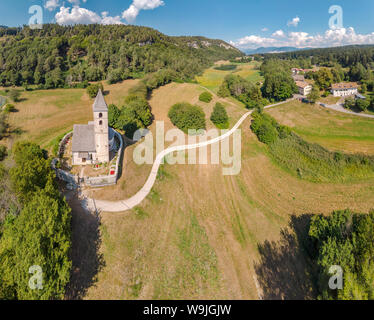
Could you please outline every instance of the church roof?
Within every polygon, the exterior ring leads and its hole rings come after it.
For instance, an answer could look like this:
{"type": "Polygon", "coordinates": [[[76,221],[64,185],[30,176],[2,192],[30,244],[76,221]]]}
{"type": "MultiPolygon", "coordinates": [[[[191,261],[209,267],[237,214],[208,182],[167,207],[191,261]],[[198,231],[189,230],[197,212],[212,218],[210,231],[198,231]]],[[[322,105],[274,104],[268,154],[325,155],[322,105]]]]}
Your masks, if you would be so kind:
{"type": "Polygon", "coordinates": [[[102,92],[100,88],[97,95],[97,96],[93,105],[93,111],[95,112],[99,112],[104,111],[102,112],[108,111],[108,107],[106,103],[102,92]]]}
{"type": "Polygon", "coordinates": [[[94,129],[94,125],[74,125],[74,129],[72,143],[72,152],[96,152],[95,133],[94,129]]]}

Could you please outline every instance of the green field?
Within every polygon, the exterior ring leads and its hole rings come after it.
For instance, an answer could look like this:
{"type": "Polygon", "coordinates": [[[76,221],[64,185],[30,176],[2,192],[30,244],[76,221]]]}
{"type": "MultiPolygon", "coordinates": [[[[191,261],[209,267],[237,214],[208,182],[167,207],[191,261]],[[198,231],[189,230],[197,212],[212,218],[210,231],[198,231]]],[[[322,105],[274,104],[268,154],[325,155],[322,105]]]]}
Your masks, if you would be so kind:
{"type": "Polygon", "coordinates": [[[236,70],[226,71],[216,70],[217,64],[213,67],[206,70],[202,76],[196,77],[197,82],[201,85],[217,93],[220,86],[226,76],[230,74],[234,74],[239,75],[248,80],[254,82],[258,82],[263,81],[263,77],[260,75],[260,71],[258,70],[259,64],[258,62],[253,62],[249,63],[242,64],[238,63],[231,63],[237,66],[236,70]]]}
{"type": "Polygon", "coordinates": [[[303,104],[296,101],[291,102],[272,109],[268,112],[280,123],[289,126],[296,133],[309,142],[317,143],[333,151],[343,151],[349,153],[359,153],[374,154],[374,120],[345,114],[322,108],[316,105],[303,104]]]}

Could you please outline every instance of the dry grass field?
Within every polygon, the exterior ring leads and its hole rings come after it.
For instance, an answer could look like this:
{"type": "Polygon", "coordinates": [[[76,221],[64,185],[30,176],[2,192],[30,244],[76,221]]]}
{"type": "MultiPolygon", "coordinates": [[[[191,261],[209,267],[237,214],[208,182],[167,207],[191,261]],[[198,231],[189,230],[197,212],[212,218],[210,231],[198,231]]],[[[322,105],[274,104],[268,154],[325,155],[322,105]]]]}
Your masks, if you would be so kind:
{"type": "MultiPolygon", "coordinates": [[[[13,139],[27,139],[36,142],[45,148],[50,149],[50,145],[53,140],[60,135],[72,129],[74,124],[84,124],[92,120],[92,107],[93,99],[90,99],[85,89],[57,89],[55,90],[42,90],[22,92],[21,101],[15,105],[18,111],[10,114],[9,121],[12,129],[20,128],[23,132],[17,136],[13,135],[13,139]]],[[[105,98],[108,104],[113,103],[121,105],[123,99],[126,95],[129,89],[136,84],[139,80],[128,80],[123,83],[111,85],[105,85],[104,88],[108,93],[105,98]]],[[[11,140],[6,142],[10,145],[15,141],[11,140]]]]}
{"type": "Polygon", "coordinates": [[[308,141],[317,143],[331,150],[338,151],[344,151],[350,153],[359,153],[374,154],[374,120],[345,114],[324,108],[316,105],[304,104],[296,101],[291,102],[272,109],[269,112],[274,118],[282,124],[289,126],[298,134],[308,141]]]}
{"type": "MultiPolygon", "coordinates": [[[[160,171],[159,178],[152,192],[141,206],[129,212],[112,214],[102,213],[101,237],[102,244],[99,250],[106,264],[99,273],[96,284],[88,289],[85,299],[250,299],[267,298],[271,299],[312,298],[311,292],[304,290],[306,263],[293,247],[284,229],[288,227],[291,217],[302,217],[309,214],[330,214],[333,210],[349,208],[367,213],[374,205],[374,180],[353,184],[316,184],[300,180],[286,173],[270,160],[266,146],[258,142],[249,129],[250,119],[243,123],[242,152],[242,170],[238,176],[222,176],[222,165],[164,165],[160,171]]],[[[144,184],[151,166],[137,166],[131,161],[133,146],[127,149],[125,157],[125,172],[118,186],[111,191],[99,190],[94,193],[97,198],[116,200],[133,195],[144,184]]],[[[189,84],[171,84],[155,91],[151,103],[156,120],[162,119],[168,122],[167,116],[168,106],[179,101],[197,102],[199,88],[189,84]]],[[[234,120],[245,112],[240,105],[227,105],[228,110],[234,120]]],[[[207,104],[204,108],[207,112],[212,106],[207,104]]]]}
{"type": "MultiPolygon", "coordinates": [[[[249,120],[243,124],[243,149],[242,170],[238,176],[224,177],[220,166],[207,165],[193,166],[163,166],[160,177],[148,199],[138,208],[130,212],[115,214],[102,213],[102,245],[101,249],[106,265],[98,275],[98,282],[88,290],[87,299],[109,298],[114,299],[184,299],[224,298],[239,299],[254,299],[270,297],[270,293],[291,286],[297,292],[299,284],[305,281],[304,274],[295,274],[298,269],[303,269],[303,260],[293,261],[290,256],[280,258],[276,249],[259,254],[258,246],[266,241],[277,241],[281,239],[281,229],[287,227],[291,215],[315,214],[320,213],[329,214],[332,210],[350,208],[364,212],[374,207],[374,192],[373,181],[359,184],[342,185],[309,183],[290,176],[269,160],[265,146],[261,145],[249,130],[249,120]],[[281,277],[278,288],[265,277],[262,270],[272,269],[276,277],[281,277]],[[292,271],[281,275],[282,267],[292,271]]],[[[298,298],[304,298],[301,292],[298,298]]]]}
{"type": "MultiPolygon", "coordinates": [[[[305,289],[306,263],[295,247],[292,236],[285,231],[293,217],[302,217],[309,214],[328,214],[335,210],[349,208],[365,213],[374,207],[374,180],[352,184],[316,184],[301,180],[287,173],[271,160],[266,146],[260,143],[250,130],[250,118],[242,124],[242,170],[237,176],[222,176],[222,165],[163,165],[160,171],[158,179],[151,193],[143,204],[132,211],[121,213],[100,213],[100,222],[81,208],[78,201],[69,193],[68,200],[73,209],[73,280],[67,298],[102,299],[270,299],[312,298],[312,293],[305,289]]],[[[25,100],[17,105],[18,112],[11,115],[11,124],[25,130],[19,138],[28,138],[47,146],[58,135],[71,128],[74,123],[85,123],[91,119],[91,103],[83,90],[55,90],[24,93],[25,100]]],[[[330,148],[369,152],[373,145],[372,123],[312,106],[291,103],[268,111],[279,121],[292,127],[306,139],[320,143],[330,148]]],[[[164,120],[166,129],[173,127],[167,116],[169,108],[175,103],[184,101],[200,105],[206,113],[208,128],[212,127],[209,117],[215,103],[219,100],[225,104],[230,117],[230,128],[245,111],[242,105],[231,100],[221,100],[215,96],[212,102],[207,104],[198,101],[199,94],[205,89],[195,84],[177,84],[173,83],[154,91],[150,101],[156,121],[164,120]]],[[[144,183],[150,171],[150,165],[137,166],[131,159],[135,144],[125,150],[122,176],[117,186],[93,191],[94,196],[99,199],[118,200],[133,196],[144,183]]],[[[136,81],[127,81],[121,84],[105,87],[111,92],[106,97],[108,103],[120,103],[136,81]]],[[[149,129],[154,132],[155,122],[149,129]]]]}

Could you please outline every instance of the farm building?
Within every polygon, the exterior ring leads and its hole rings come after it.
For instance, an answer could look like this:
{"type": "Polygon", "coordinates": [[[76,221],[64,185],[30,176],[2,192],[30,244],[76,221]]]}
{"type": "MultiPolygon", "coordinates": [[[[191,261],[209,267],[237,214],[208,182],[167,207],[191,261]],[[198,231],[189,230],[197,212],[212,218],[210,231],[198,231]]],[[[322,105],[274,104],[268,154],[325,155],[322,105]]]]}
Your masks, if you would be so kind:
{"type": "Polygon", "coordinates": [[[332,94],[336,97],[341,97],[353,95],[357,95],[358,93],[358,84],[353,82],[349,82],[351,83],[341,83],[333,84],[331,88],[331,90],[332,94]]]}
{"type": "Polygon", "coordinates": [[[295,81],[297,88],[298,86],[299,94],[306,96],[310,94],[312,90],[312,85],[304,81],[295,81]]]}

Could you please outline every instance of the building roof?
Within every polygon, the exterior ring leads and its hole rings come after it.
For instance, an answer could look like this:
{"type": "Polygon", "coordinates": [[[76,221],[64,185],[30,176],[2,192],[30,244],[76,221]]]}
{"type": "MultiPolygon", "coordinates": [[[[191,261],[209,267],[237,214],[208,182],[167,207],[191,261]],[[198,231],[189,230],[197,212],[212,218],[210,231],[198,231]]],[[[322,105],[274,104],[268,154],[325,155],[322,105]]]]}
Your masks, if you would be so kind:
{"type": "Polygon", "coordinates": [[[338,90],[347,89],[351,89],[358,88],[358,84],[354,82],[349,82],[345,83],[337,83],[332,85],[332,90],[338,90]]]}
{"type": "Polygon", "coordinates": [[[295,81],[295,82],[297,86],[297,87],[301,88],[305,88],[312,85],[310,85],[310,84],[304,81],[295,81]]]}
{"type": "Polygon", "coordinates": [[[96,152],[95,134],[94,127],[93,125],[74,125],[74,128],[72,142],[72,152],[96,152]]]}
{"type": "Polygon", "coordinates": [[[358,93],[354,96],[356,96],[356,98],[364,100],[366,100],[366,97],[358,93]]]}
{"type": "Polygon", "coordinates": [[[93,111],[96,112],[103,112],[108,111],[108,107],[106,103],[102,92],[100,88],[97,95],[97,96],[93,105],[93,111]]]}
{"type": "Polygon", "coordinates": [[[302,75],[294,75],[293,77],[294,81],[305,81],[305,77],[302,75]]]}

